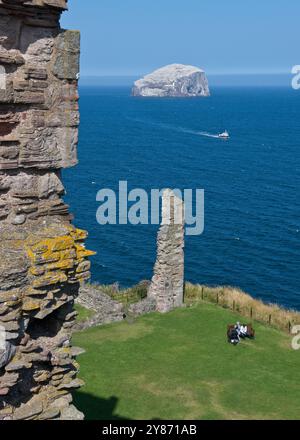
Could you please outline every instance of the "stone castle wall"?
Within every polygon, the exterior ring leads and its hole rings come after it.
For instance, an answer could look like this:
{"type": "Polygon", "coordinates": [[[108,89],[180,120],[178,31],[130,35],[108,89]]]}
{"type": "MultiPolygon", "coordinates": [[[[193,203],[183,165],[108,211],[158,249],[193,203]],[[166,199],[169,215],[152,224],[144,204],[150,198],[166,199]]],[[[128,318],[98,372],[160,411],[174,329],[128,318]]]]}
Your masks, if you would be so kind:
{"type": "Polygon", "coordinates": [[[157,257],[154,268],[154,272],[148,294],[149,298],[154,298],[156,303],[156,310],[163,314],[183,305],[184,293],[184,226],[185,222],[184,213],[184,204],[182,199],[177,196],[172,190],[168,189],[164,191],[162,199],[162,222],[157,237],[157,257]]]}
{"type": "Polygon", "coordinates": [[[75,358],[79,350],[71,346],[70,339],[76,315],[73,308],[74,300],[78,294],[80,282],[89,278],[90,263],[87,258],[94,253],[86,250],[84,244],[87,234],[72,225],[68,207],[62,199],[64,188],[61,177],[61,169],[76,165],[79,116],[77,83],[79,69],[80,37],[79,32],[61,30],[59,23],[61,12],[67,8],[67,0],[0,0],[0,221],[0,419],[29,419],[74,418],[81,417],[71,404],[72,398],[70,392],[82,384],[76,377],[78,366],[75,358]]]}

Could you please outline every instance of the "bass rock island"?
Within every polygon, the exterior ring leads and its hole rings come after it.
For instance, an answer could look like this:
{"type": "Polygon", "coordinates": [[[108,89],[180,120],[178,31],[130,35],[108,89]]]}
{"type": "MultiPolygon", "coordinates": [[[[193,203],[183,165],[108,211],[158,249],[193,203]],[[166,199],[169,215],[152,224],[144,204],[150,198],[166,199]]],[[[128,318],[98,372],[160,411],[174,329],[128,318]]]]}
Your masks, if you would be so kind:
{"type": "Polygon", "coordinates": [[[147,75],[143,78],[136,81],[132,90],[132,96],[153,97],[206,97],[210,95],[208,81],[204,70],[193,66],[178,64],[172,64],[161,68],[147,75]]]}

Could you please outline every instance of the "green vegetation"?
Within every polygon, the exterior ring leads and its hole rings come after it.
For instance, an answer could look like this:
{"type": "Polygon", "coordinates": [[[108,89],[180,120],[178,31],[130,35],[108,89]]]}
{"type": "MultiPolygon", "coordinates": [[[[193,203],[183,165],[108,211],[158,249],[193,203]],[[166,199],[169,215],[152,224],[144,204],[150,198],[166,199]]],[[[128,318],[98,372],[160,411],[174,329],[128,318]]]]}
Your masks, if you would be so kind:
{"type": "Polygon", "coordinates": [[[76,303],[74,307],[77,313],[78,313],[77,317],[77,321],[79,322],[84,321],[92,317],[94,313],[94,312],[76,303]]]}
{"type": "Polygon", "coordinates": [[[253,341],[244,341],[236,347],[227,343],[226,334],[227,324],[246,320],[238,314],[212,304],[202,302],[201,304],[176,310],[166,315],[152,314],[141,317],[131,325],[125,322],[90,329],[74,335],[74,344],[84,348],[88,351],[79,358],[81,369],[81,376],[87,384],[74,395],[76,405],[85,413],[87,419],[269,419],[299,419],[300,389],[299,351],[292,350],[290,336],[273,328],[254,322],[258,338],[253,341]]]}
{"type": "Polygon", "coordinates": [[[113,284],[109,285],[93,284],[93,288],[97,289],[102,292],[109,296],[114,300],[122,303],[126,305],[136,303],[143,299],[147,297],[147,293],[149,282],[147,281],[143,281],[129,288],[123,289],[125,288],[120,288],[118,283],[113,284]]]}
{"type": "Polygon", "coordinates": [[[274,304],[267,304],[259,300],[255,299],[248,294],[237,288],[224,286],[212,287],[196,284],[186,283],[185,288],[185,304],[194,304],[205,301],[217,304],[221,307],[235,311],[248,320],[250,319],[254,319],[259,322],[266,324],[283,331],[290,333],[292,326],[300,323],[300,313],[294,310],[289,310],[274,304]]]}

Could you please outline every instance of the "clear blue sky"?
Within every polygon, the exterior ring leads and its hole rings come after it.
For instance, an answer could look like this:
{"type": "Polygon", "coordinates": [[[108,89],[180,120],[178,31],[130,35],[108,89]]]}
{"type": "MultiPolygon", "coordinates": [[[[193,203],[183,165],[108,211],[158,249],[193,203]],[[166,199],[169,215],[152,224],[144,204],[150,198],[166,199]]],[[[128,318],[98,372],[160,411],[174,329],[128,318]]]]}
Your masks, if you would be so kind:
{"type": "Polygon", "coordinates": [[[69,11],[63,14],[62,26],[71,29],[80,29],[82,34],[81,75],[137,75],[146,73],[160,66],[175,62],[194,65],[204,68],[209,74],[224,73],[269,73],[290,72],[292,66],[300,63],[300,0],[69,0],[69,11]]]}

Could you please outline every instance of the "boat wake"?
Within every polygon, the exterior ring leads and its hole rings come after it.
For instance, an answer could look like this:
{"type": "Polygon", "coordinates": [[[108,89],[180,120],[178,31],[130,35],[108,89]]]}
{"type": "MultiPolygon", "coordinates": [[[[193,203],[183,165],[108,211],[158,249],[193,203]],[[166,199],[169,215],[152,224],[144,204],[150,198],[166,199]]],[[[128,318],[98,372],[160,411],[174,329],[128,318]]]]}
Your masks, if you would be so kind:
{"type": "Polygon", "coordinates": [[[198,132],[198,135],[204,136],[212,138],[219,138],[219,135],[213,134],[206,132],[198,132]]]}
{"type": "Polygon", "coordinates": [[[189,134],[191,134],[199,136],[203,136],[213,138],[219,138],[219,136],[218,134],[214,134],[207,132],[198,131],[187,129],[181,127],[175,128],[177,127],[172,127],[178,131],[189,134]]]}
{"type": "Polygon", "coordinates": [[[159,123],[151,121],[141,120],[143,119],[130,118],[128,117],[126,118],[132,121],[149,125],[155,126],[174,131],[188,134],[198,136],[202,136],[206,137],[219,139],[219,135],[218,134],[214,134],[204,131],[199,131],[183,128],[185,127],[175,127],[175,126],[163,123],[159,123]]]}

